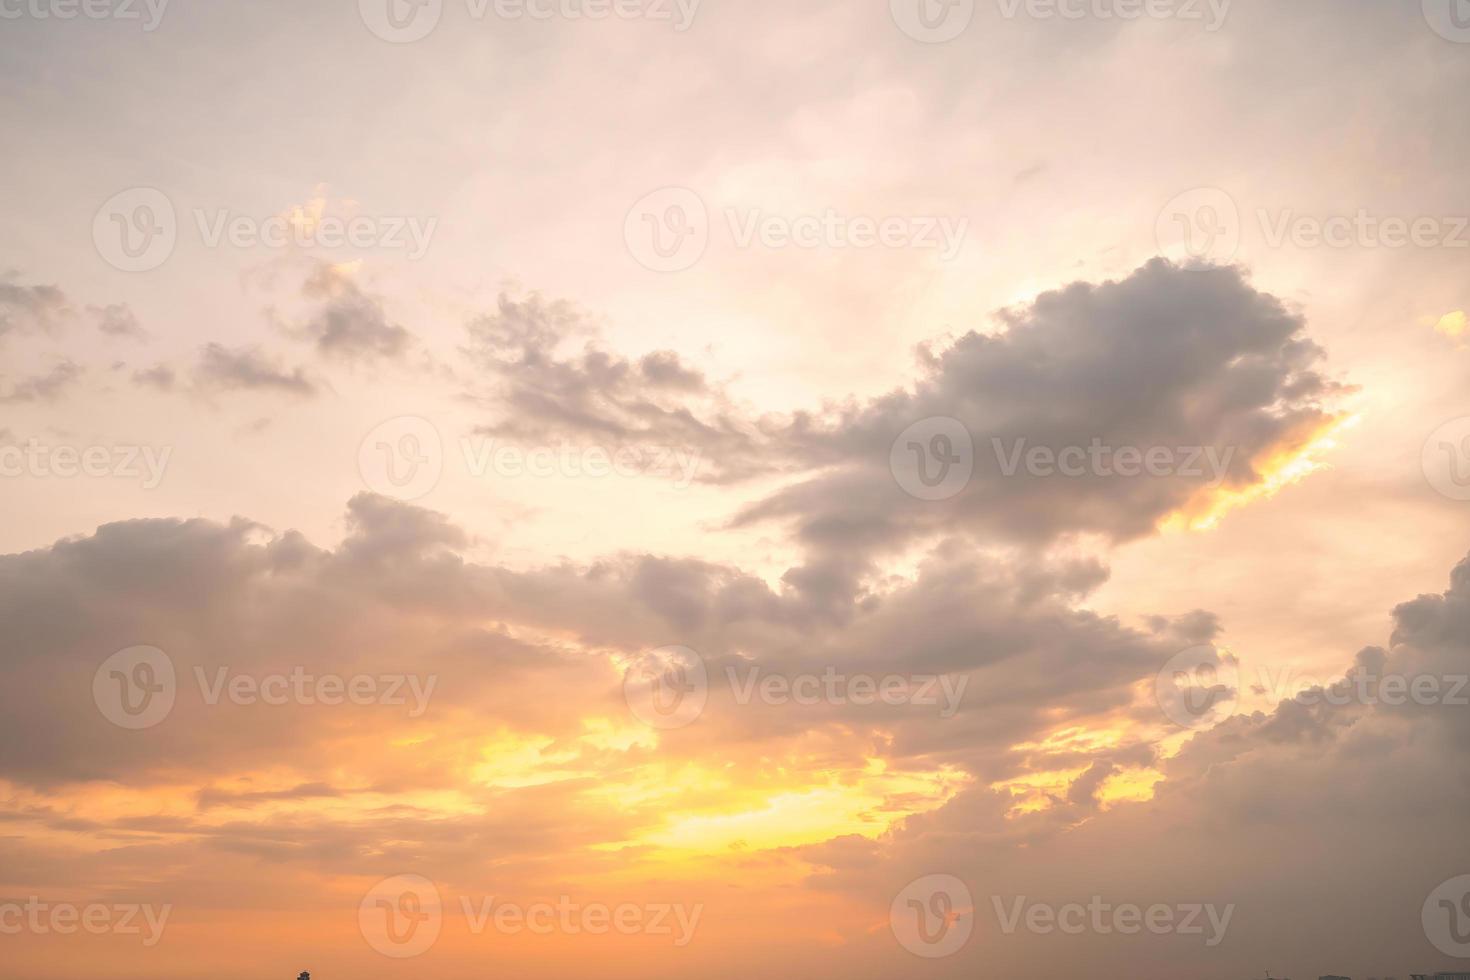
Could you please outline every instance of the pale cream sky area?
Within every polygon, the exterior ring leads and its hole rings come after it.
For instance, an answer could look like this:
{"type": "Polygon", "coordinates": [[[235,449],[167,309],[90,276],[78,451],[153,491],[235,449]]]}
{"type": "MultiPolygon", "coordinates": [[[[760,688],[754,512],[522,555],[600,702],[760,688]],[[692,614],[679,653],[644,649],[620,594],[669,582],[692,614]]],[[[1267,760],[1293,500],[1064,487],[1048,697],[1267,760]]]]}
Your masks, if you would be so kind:
{"type": "Polygon", "coordinates": [[[0,958],[37,977],[527,976],[1192,976],[1393,976],[1466,967],[1470,893],[1463,815],[1470,798],[1470,705],[1294,697],[1362,675],[1428,679],[1445,692],[1470,673],[1470,128],[1470,5],[1463,0],[741,0],[325,0],[313,4],[0,0],[0,213],[0,663],[0,958]],[[1012,903],[1085,904],[1233,910],[1203,933],[1006,927],[1012,903]],[[674,930],[477,927],[472,905],[491,896],[523,906],[560,900],[666,912],[674,930]],[[405,706],[209,693],[213,677],[407,677],[405,706]],[[1096,443],[1198,457],[1204,473],[1016,472],[1007,454],[1096,443]],[[155,943],[114,928],[75,934],[5,916],[31,898],[172,910],[155,943]],[[902,704],[780,698],[744,675],[904,678],[902,704]],[[692,675],[699,707],[670,722],[657,684],[692,675]],[[431,895],[433,939],[388,919],[431,895]],[[1175,688],[1207,676],[1208,711],[1179,713],[1175,688]],[[132,681],[167,695],[156,717],[129,708],[132,681]]]}

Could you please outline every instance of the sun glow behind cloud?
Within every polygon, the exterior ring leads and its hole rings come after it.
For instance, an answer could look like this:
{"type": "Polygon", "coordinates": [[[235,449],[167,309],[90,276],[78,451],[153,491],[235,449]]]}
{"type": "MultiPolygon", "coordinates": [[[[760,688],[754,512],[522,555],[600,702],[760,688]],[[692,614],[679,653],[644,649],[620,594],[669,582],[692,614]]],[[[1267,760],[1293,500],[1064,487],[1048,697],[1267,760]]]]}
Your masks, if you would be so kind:
{"type": "Polygon", "coordinates": [[[1270,452],[1266,457],[1251,461],[1258,479],[1242,488],[1222,487],[1204,489],[1184,507],[1164,519],[1160,526],[1164,532],[1214,529],[1228,513],[1254,502],[1270,499],[1285,489],[1330,466],[1322,457],[1339,446],[1338,437],[1361,422],[1360,414],[1338,414],[1270,452]]]}

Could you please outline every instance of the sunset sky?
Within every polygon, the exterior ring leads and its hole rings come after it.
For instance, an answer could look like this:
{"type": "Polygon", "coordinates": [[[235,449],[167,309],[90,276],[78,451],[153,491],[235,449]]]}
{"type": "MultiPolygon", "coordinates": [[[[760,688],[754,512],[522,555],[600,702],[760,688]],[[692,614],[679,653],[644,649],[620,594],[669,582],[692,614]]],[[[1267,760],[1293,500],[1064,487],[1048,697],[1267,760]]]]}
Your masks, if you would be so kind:
{"type": "Polygon", "coordinates": [[[1470,2],[1460,0],[275,0],[0,0],[0,509],[0,975],[62,980],[443,978],[906,977],[1400,977],[1470,966],[1470,2]],[[1118,906],[1166,910],[1169,926],[1121,929],[1118,906]]]}

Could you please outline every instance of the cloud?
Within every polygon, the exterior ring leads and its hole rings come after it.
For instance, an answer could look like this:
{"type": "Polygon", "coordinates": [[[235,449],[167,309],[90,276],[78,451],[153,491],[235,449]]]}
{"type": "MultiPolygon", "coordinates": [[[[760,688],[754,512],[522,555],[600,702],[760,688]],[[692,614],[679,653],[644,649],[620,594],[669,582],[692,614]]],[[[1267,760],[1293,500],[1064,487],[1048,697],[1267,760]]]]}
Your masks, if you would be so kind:
{"type": "Polygon", "coordinates": [[[817,553],[896,549],[924,536],[969,532],[983,538],[1043,543],[1071,533],[1094,533],[1119,542],[1149,534],[1170,514],[1208,510],[1220,495],[1244,494],[1302,451],[1338,418],[1331,405],[1347,390],[1315,370],[1323,352],[1304,336],[1305,322],[1275,298],[1252,289],[1236,268],[1185,269],[1155,259],[1124,279],[1097,284],[1073,283],[999,315],[1003,330],[993,334],[967,333],[944,350],[921,349],[922,373],[912,386],[835,413],[802,419],[784,433],[785,453],[806,458],[821,471],[743,509],[736,526],[775,520],[793,522],[797,535],[817,553]],[[973,475],[947,500],[921,499],[903,488],[893,457],[895,443],[910,426],[935,418],[956,419],[973,448],[973,475]],[[1026,466],[1026,454],[1039,447],[1055,456],[1066,450],[1091,452],[1093,448],[1167,451],[1173,464],[1158,475],[1117,476],[1106,456],[1098,466],[1085,459],[1074,475],[1026,466]]]}
{"type": "Polygon", "coordinates": [[[287,329],[294,334],[310,339],[322,357],[349,361],[371,358],[397,359],[404,355],[413,343],[412,334],[400,325],[390,322],[380,298],[367,294],[356,281],[350,266],[320,262],[304,283],[303,296],[319,305],[303,325],[287,329]]]}
{"type": "Polygon", "coordinates": [[[1470,325],[1467,325],[1467,317],[1465,312],[1457,310],[1446,314],[1439,319],[1435,326],[1436,332],[1454,341],[1460,346],[1464,345],[1467,335],[1470,331],[1470,325]]]}
{"type": "Polygon", "coordinates": [[[27,378],[15,383],[9,392],[0,396],[0,403],[14,404],[36,402],[51,402],[56,400],[68,389],[74,386],[84,373],[83,368],[69,360],[57,364],[47,373],[27,378]]]}
{"type": "MultiPolygon", "coordinates": [[[[1470,848],[1456,822],[1470,803],[1470,784],[1462,776],[1470,749],[1470,710],[1445,698],[1418,704],[1391,694],[1361,699],[1351,693],[1355,677],[1449,680],[1438,688],[1446,696],[1470,671],[1470,562],[1469,557],[1454,569],[1448,590],[1398,605],[1388,648],[1368,647],[1352,658],[1343,679],[1265,712],[1237,716],[1191,738],[1175,756],[1157,764],[1165,777],[1150,800],[1085,812],[1112,763],[1104,758],[1087,765],[1049,811],[1022,818],[1008,816],[1007,792],[975,786],[933,813],[911,818],[888,838],[864,845],[865,861],[830,860],[817,848],[807,854],[823,866],[812,883],[856,896],[877,907],[915,876],[938,871],[967,881],[976,897],[977,937],[964,952],[941,964],[936,977],[973,976],[979,962],[1003,975],[1051,975],[1082,969],[1086,963],[1148,960],[1147,975],[1199,975],[1206,952],[1211,976],[1247,975],[1266,959],[1280,975],[1321,975],[1327,970],[1384,977],[1449,964],[1427,942],[1419,911],[1432,888],[1470,867],[1470,848]],[[999,929],[991,901],[1088,902],[1094,894],[1111,903],[1194,902],[1236,906],[1224,943],[1209,952],[1182,936],[1149,938],[1093,933],[1067,937],[999,929]],[[1278,933],[1281,922],[1291,923],[1289,942],[1278,933]]],[[[867,953],[881,959],[890,953],[877,944],[867,953]]]]}
{"type": "Polygon", "coordinates": [[[0,273],[0,339],[11,333],[50,332],[71,313],[70,305],[64,293],[55,285],[21,285],[15,282],[16,272],[0,273]]]}
{"type": "Polygon", "coordinates": [[[318,392],[317,384],[308,376],[303,368],[286,368],[254,347],[229,348],[217,343],[210,343],[203,348],[199,362],[194,371],[195,381],[204,389],[275,391],[303,397],[314,397],[318,392]]]}
{"type": "Polygon", "coordinates": [[[135,314],[126,304],[110,304],[104,307],[89,306],[87,311],[96,318],[98,330],[106,336],[142,341],[147,339],[148,334],[140,325],[135,314]]]}
{"type": "Polygon", "coordinates": [[[141,386],[151,387],[161,391],[172,391],[176,380],[176,374],[173,368],[166,364],[160,363],[151,367],[135,371],[132,376],[134,382],[141,386]]]}
{"type": "Polygon", "coordinates": [[[606,444],[693,448],[710,462],[712,479],[743,478],[772,469],[780,461],[767,450],[761,421],[739,408],[724,389],[671,351],[654,351],[634,361],[603,349],[597,330],[573,306],[533,295],[519,302],[502,295],[497,309],[469,323],[469,353],[482,372],[473,396],[496,416],[482,428],[483,432],[528,441],[560,439],[606,444]]]}

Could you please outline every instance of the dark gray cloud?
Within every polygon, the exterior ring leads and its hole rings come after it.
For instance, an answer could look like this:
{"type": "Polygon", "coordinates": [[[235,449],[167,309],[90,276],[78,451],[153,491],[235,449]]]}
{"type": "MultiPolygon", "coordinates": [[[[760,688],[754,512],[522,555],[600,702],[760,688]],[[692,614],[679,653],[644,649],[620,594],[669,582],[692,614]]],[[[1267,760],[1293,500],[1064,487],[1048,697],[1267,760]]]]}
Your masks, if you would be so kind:
{"type": "Polygon", "coordinates": [[[288,368],[255,347],[229,348],[217,343],[210,343],[202,349],[200,360],[194,371],[194,379],[199,386],[207,390],[246,390],[273,391],[304,397],[312,397],[318,393],[318,387],[302,367],[288,368]]]}
{"type": "Polygon", "coordinates": [[[893,392],[856,409],[791,428],[785,451],[805,455],[823,471],[746,508],[735,523],[786,520],[816,552],[866,550],[902,545],[917,536],[970,532],[984,537],[1040,542],[1073,532],[1094,532],[1119,541],[1147,534],[1163,519],[1203,493],[1217,471],[1224,489],[1241,489],[1261,481],[1260,461],[1302,442],[1330,420],[1332,400],[1344,390],[1314,369],[1323,352],[1304,337],[1305,322],[1275,298],[1252,289],[1236,268],[1184,269],[1156,259],[1122,280],[1099,284],[1075,283],[1000,314],[1001,333],[968,333],[943,351],[921,350],[922,373],[911,389],[893,392]],[[890,464],[890,450],[909,426],[936,417],[959,420],[973,444],[974,473],[962,490],[945,500],[921,500],[902,489],[890,464]],[[1078,476],[1031,470],[1016,456],[1039,446],[1053,452],[1094,446],[1169,449],[1181,464],[1192,454],[1199,473],[1117,477],[1090,467],[1078,476]]]}
{"type": "Polygon", "coordinates": [[[310,340],[322,357],[349,361],[371,358],[397,359],[407,353],[413,342],[412,334],[399,324],[390,322],[381,299],[365,292],[349,272],[328,263],[318,263],[303,285],[302,295],[317,305],[305,324],[287,329],[293,334],[310,340]]]}
{"type": "Polygon", "coordinates": [[[573,307],[534,296],[518,303],[503,297],[497,311],[470,323],[471,351],[490,385],[482,398],[498,415],[485,431],[527,440],[660,442],[698,451],[704,478],[728,482],[785,472],[796,480],[745,507],[733,518],[736,528],[772,521],[790,524],[812,555],[809,566],[793,571],[787,582],[842,605],[871,568],[868,557],[924,538],[960,533],[991,540],[1043,543],[1071,533],[1096,533],[1118,542],[1151,533],[1162,519],[1222,491],[1237,491],[1262,482],[1266,461],[1301,448],[1333,420],[1337,400],[1348,389],[1320,373],[1323,352],[1305,336],[1306,322],[1275,297],[1253,289],[1239,268],[1183,268],[1155,259],[1120,281],[1072,284],[997,315],[995,333],[968,332],[944,349],[920,348],[918,375],[910,386],[866,401],[851,400],[783,417],[761,416],[735,403],[724,388],[670,352],[654,352],[635,362],[601,348],[596,331],[573,307]],[[936,418],[957,420],[972,448],[973,473],[962,489],[943,500],[920,499],[904,489],[891,458],[896,442],[912,425],[936,418]],[[1168,451],[1171,463],[1162,474],[1116,476],[1110,471],[1115,451],[1168,451]],[[1085,472],[1072,476],[1027,467],[1033,450],[1056,453],[1086,450],[1085,472]],[[1106,453],[1094,467],[1093,446],[1106,453]]]}
{"type": "Polygon", "coordinates": [[[0,273],[0,339],[11,333],[51,332],[72,312],[66,296],[56,285],[23,285],[16,282],[16,272],[0,273]]]}
{"type": "MultiPolygon", "coordinates": [[[[1135,973],[1148,976],[1248,976],[1269,960],[1274,974],[1395,976],[1455,968],[1425,937],[1420,908],[1435,886],[1470,869],[1470,846],[1460,828],[1470,797],[1470,711],[1462,703],[1361,701],[1342,696],[1355,677],[1463,678],[1470,670],[1470,558],[1454,569],[1448,590],[1398,605],[1388,648],[1367,648],[1352,658],[1335,699],[1286,699],[1273,711],[1237,716],[1192,737],[1175,757],[1159,764],[1167,777],[1152,800],[1091,812],[1096,786],[1115,760],[1104,755],[1091,763],[1050,811],[1019,819],[1008,817],[1007,793],[976,786],[933,813],[913,817],[887,840],[802,849],[820,868],[813,885],[861,895],[879,908],[913,877],[938,871],[967,882],[977,902],[977,935],[966,950],[939,965],[935,977],[972,977],[980,966],[1007,975],[1056,975],[1082,970],[1087,963],[1132,961],[1135,973]],[[1094,894],[1109,902],[1234,904],[1235,910],[1225,941],[1211,951],[1178,937],[1001,933],[992,901],[1088,902],[1094,894]]],[[[894,954],[877,943],[862,952],[882,960],[894,954]]]]}

